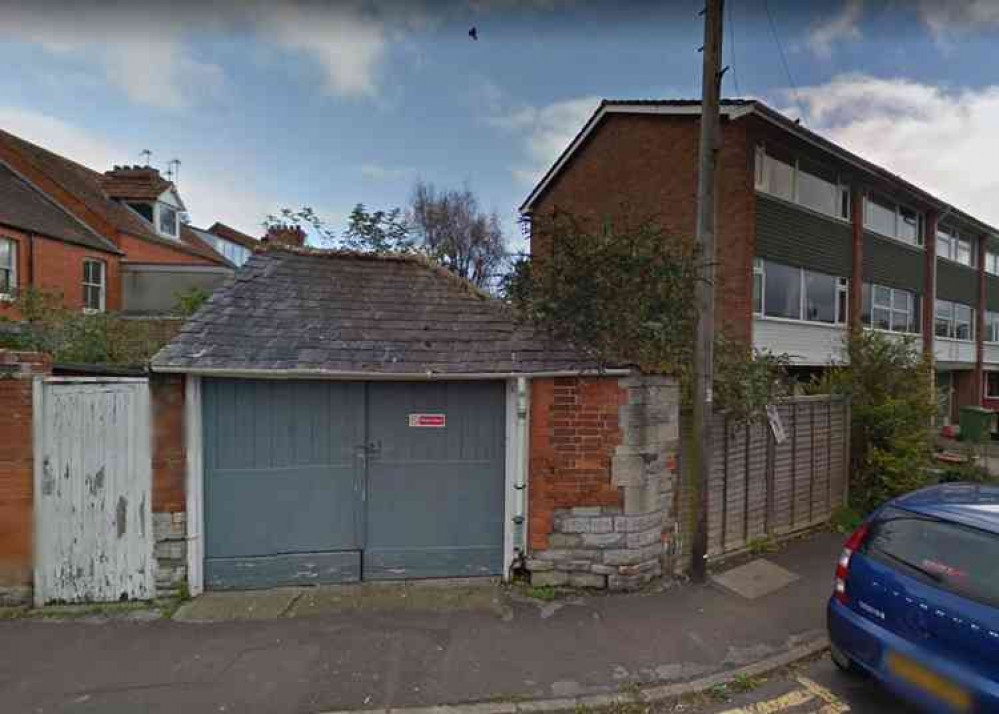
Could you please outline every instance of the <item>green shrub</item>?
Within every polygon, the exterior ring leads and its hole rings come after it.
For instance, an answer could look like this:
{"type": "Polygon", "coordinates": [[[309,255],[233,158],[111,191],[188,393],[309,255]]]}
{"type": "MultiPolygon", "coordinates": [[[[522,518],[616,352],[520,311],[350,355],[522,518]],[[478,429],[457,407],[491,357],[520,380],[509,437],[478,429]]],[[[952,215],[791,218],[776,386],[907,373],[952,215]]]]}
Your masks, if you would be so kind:
{"type": "Polygon", "coordinates": [[[859,331],[847,337],[846,351],[850,365],[831,365],[813,390],[849,396],[851,403],[850,495],[852,507],[861,513],[869,512],[888,499],[930,483],[931,445],[930,427],[936,408],[932,394],[932,366],[923,356],[912,338],[885,335],[875,331],[859,331]]]}

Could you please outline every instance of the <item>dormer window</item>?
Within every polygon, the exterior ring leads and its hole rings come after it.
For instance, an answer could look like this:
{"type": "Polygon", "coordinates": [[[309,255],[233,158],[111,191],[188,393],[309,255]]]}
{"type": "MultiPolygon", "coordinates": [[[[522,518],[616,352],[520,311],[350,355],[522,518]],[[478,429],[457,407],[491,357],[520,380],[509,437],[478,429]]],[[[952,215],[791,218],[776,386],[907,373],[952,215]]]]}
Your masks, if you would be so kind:
{"type": "Polygon", "coordinates": [[[158,217],[157,228],[159,233],[172,238],[176,238],[178,234],[178,211],[172,207],[162,203],[157,203],[158,217]]]}

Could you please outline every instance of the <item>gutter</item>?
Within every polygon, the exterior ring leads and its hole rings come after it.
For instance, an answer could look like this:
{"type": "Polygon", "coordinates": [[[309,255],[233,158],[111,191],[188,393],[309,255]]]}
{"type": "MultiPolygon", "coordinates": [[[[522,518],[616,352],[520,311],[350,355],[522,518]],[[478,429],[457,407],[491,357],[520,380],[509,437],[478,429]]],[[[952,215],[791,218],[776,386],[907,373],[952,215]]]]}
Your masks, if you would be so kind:
{"type": "Polygon", "coordinates": [[[609,369],[553,370],[536,372],[454,373],[433,372],[387,373],[360,371],[341,371],[306,369],[269,369],[251,368],[247,369],[158,366],[153,364],[150,371],[166,374],[185,374],[193,376],[275,379],[319,379],[342,380],[391,381],[466,381],[499,380],[521,378],[540,378],[598,376],[628,376],[633,370],[618,368],[609,369]]]}

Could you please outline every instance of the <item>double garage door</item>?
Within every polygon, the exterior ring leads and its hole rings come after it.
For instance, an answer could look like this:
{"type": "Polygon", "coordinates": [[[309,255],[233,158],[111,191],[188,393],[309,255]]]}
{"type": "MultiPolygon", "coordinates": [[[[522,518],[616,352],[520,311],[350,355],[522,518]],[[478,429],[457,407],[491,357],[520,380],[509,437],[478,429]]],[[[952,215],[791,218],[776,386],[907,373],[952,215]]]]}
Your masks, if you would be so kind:
{"type": "Polygon", "coordinates": [[[374,383],[273,380],[205,379],[203,387],[205,526],[205,586],[210,589],[250,588],[357,581],[361,579],[394,579],[494,575],[503,572],[503,545],[505,392],[503,382],[374,383]]]}

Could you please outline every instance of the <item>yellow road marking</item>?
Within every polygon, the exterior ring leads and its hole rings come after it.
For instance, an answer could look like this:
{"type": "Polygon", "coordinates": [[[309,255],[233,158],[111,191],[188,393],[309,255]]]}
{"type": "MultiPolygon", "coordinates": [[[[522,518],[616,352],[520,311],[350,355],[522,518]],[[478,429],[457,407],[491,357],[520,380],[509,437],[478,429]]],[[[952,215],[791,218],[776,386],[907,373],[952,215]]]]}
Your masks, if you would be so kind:
{"type": "Polygon", "coordinates": [[[816,682],[804,676],[798,676],[797,680],[805,689],[815,696],[827,703],[820,711],[820,714],[844,714],[850,711],[850,707],[830,691],[816,682]]]}
{"type": "Polygon", "coordinates": [[[720,714],[775,714],[811,701],[815,698],[815,694],[805,690],[797,689],[771,700],[750,704],[746,706],[725,711],[720,714]]]}

